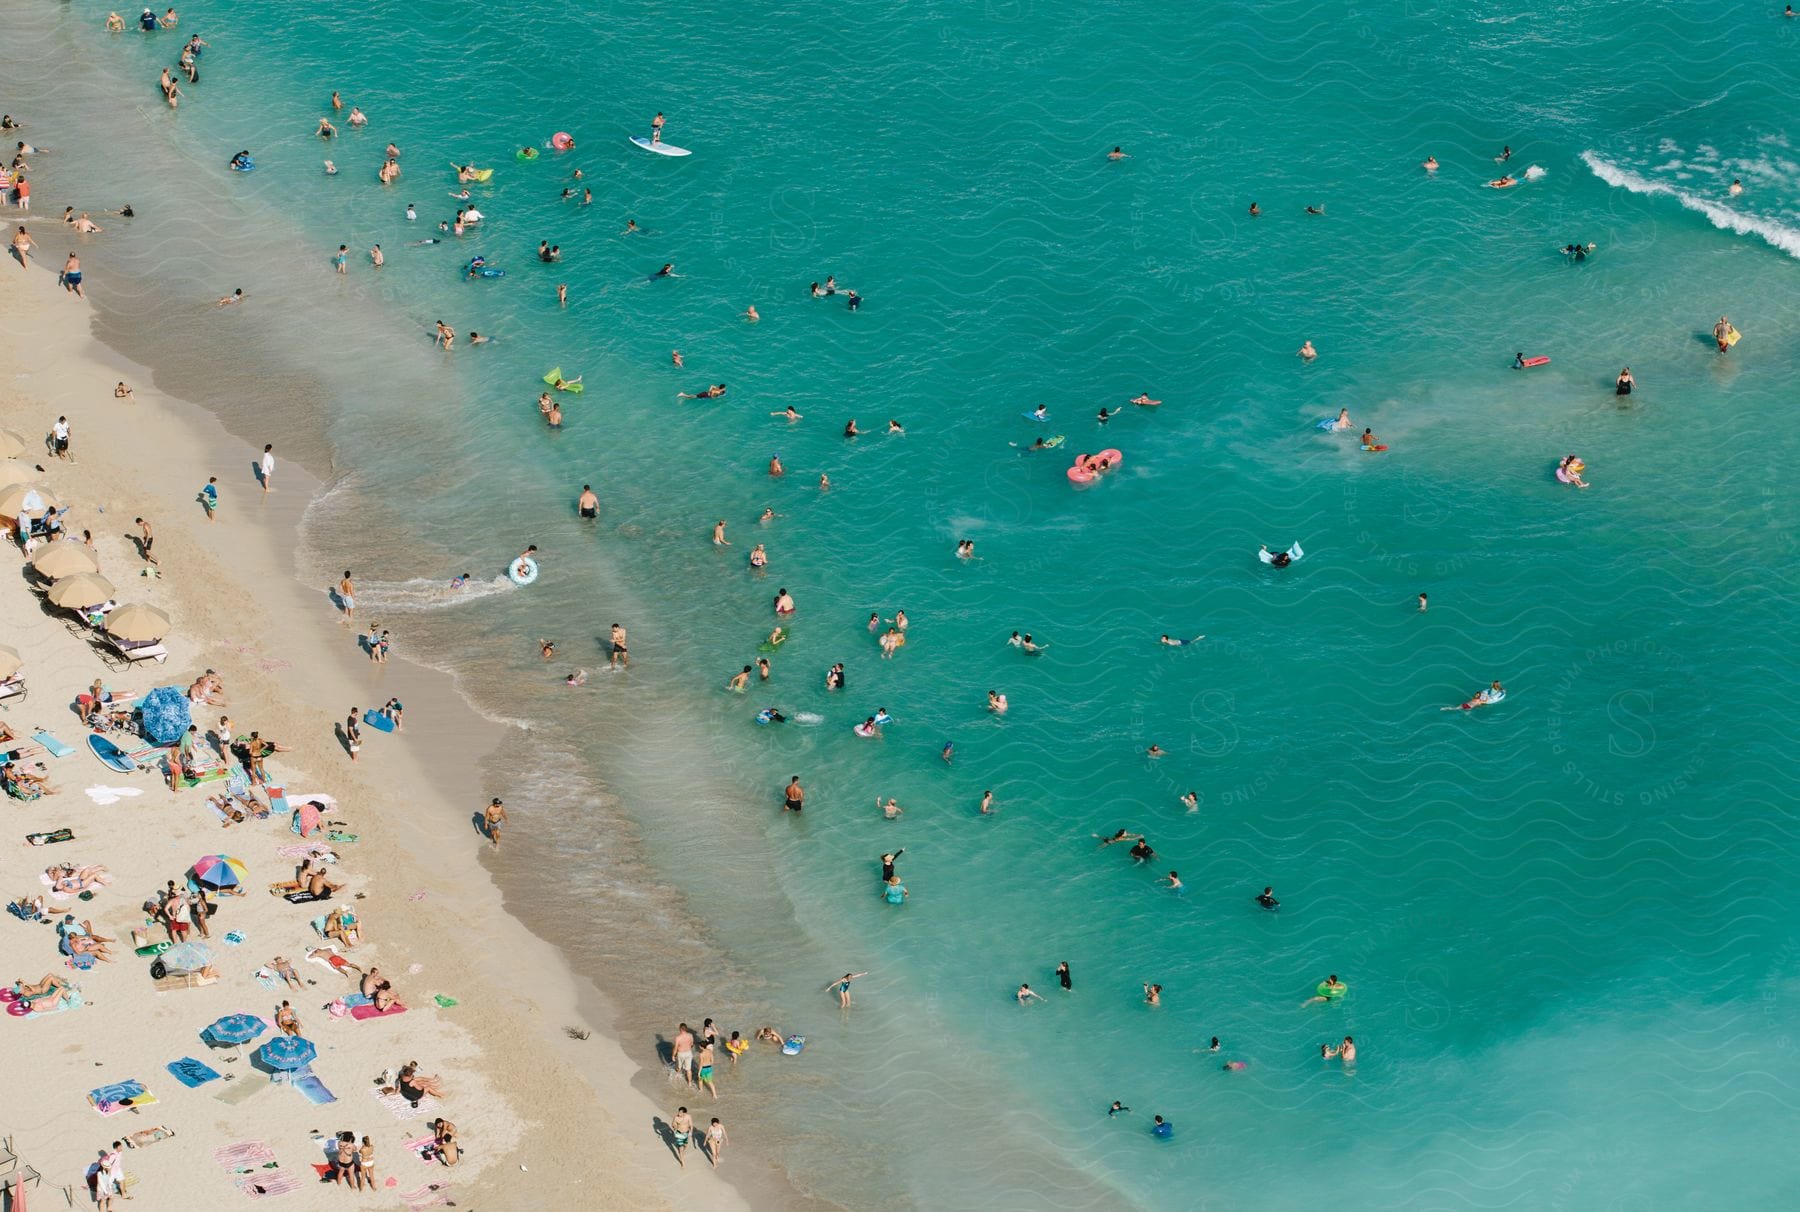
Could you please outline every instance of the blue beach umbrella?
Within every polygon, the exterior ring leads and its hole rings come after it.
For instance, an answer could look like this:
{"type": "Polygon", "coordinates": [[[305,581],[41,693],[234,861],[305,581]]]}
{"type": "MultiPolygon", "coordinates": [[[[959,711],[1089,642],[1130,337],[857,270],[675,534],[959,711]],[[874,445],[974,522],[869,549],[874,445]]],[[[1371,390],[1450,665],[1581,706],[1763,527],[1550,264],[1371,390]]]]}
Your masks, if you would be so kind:
{"type": "Polygon", "coordinates": [[[222,1017],[207,1027],[201,1034],[218,1043],[229,1045],[240,1045],[258,1037],[266,1030],[266,1023],[257,1016],[245,1013],[234,1013],[222,1017]]]}
{"type": "Polygon", "coordinates": [[[153,689],[139,700],[141,732],[154,745],[168,745],[177,742],[192,723],[191,704],[182,688],[170,686],[153,689]]]}
{"type": "Polygon", "coordinates": [[[297,1036],[280,1036],[259,1048],[258,1058],[273,1069],[292,1071],[308,1065],[317,1055],[317,1048],[312,1042],[297,1036]]]}

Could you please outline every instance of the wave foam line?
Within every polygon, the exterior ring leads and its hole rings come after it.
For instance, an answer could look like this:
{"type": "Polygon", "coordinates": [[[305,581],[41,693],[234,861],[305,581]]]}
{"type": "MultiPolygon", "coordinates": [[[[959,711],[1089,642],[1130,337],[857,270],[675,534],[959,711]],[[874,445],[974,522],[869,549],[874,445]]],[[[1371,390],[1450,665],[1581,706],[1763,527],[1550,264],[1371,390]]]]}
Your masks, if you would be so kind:
{"type": "Polygon", "coordinates": [[[1742,235],[1754,235],[1791,256],[1800,259],[1800,231],[1777,222],[1747,215],[1614,165],[1590,150],[1580,156],[1595,175],[1607,184],[1646,196],[1662,195],[1672,198],[1685,208],[1705,216],[1716,227],[1742,235]]]}

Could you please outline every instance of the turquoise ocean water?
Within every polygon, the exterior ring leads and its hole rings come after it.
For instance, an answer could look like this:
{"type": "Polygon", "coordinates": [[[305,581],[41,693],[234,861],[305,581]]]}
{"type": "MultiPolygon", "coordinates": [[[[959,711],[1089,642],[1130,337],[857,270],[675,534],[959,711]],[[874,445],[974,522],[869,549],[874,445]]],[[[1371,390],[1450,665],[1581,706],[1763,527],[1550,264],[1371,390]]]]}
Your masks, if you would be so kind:
{"type": "Polygon", "coordinates": [[[341,15],[259,2],[183,11],[211,46],[178,114],[153,88],[179,37],[101,34],[102,8],[0,5],[14,34],[10,108],[37,123],[40,222],[131,198],[142,217],[83,254],[105,333],[254,441],[275,440],[335,477],[306,538],[309,584],[350,565],[405,650],[453,670],[484,710],[534,726],[503,763],[525,857],[564,874],[515,903],[567,935],[575,962],[615,992],[634,1056],[679,1016],[805,1031],[801,1061],[759,1063],[754,1139],[808,1192],[854,1207],[1763,1207],[1786,1194],[1785,1124],[1800,1098],[1792,749],[1796,430],[1791,421],[1800,176],[1791,109],[1800,26],[1763,7],[1529,4],[1514,11],[1389,0],[1368,6],[771,5],[589,10],[498,0],[463,18],[380,1],[341,15]],[[453,212],[451,159],[494,167],[479,236],[408,249],[453,212]],[[800,603],[767,688],[722,691],[768,630],[778,587],[800,603]],[[493,576],[528,541],[546,555],[537,586],[448,595],[449,574],[493,576]],[[586,378],[561,433],[546,432],[532,403],[551,365],[586,378]],[[325,146],[311,134],[334,87],[372,121],[325,146]],[[1062,472],[1077,451],[1122,450],[1120,471],[1079,491],[1062,472]],[[660,109],[689,159],[650,157],[625,143],[660,109]],[[1312,424],[1343,406],[1392,448],[1376,456],[1312,424]],[[1149,834],[1159,858],[1148,871],[1092,839],[1122,827],[1149,834]],[[909,644],[884,662],[863,621],[903,608],[909,644]],[[899,844],[908,905],[880,902],[873,860],[899,844]],[[845,967],[871,970],[846,1021],[818,986],[845,967]],[[607,675],[599,640],[615,619],[631,627],[632,670],[607,675]],[[437,318],[498,340],[442,356],[426,336],[437,318]],[[805,291],[829,273],[868,299],[859,313],[805,291]],[[1482,712],[1440,712],[1498,677],[1510,695],[1482,712]],[[1094,413],[1145,391],[1166,402],[1097,426],[1094,413]],[[774,810],[791,773],[810,789],[803,821],[774,810]],[[1590,464],[1585,494],[1551,478],[1566,452],[1590,464]],[[1351,987],[1340,1005],[1300,1006],[1329,972],[1351,987]],[[1347,1033],[1362,1053],[1353,1074],[1317,1054],[1347,1033]],[[1746,337],[1722,359],[1706,334],[1724,313],[1746,337]],[[603,497],[598,527],[570,516],[583,481],[603,497]],[[1307,558],[1279,572],[1254,557],[1299,539],[1307,558]],[[388,139],[404,149],[399,185],[373,180],[388,139]],[[458,269],[479,251],[508,276],[466,283],[458,269]],[[823,721],[757,728],[765,703],[823,721]],[[1525,184],[1490,192],[1502,144],[1525,184]],[[875,741],[849,728],[883,705],[895,719],[875,741]],[[564,129],[578,149],[514,159],[564,129]],[[1022,456],[1013,444],[1063,433],[1060,451],[1022,456]],[[1004,643],[1015,628],[1050,646],[1031,658],[1004,643]],[[252,302],[221,314],[210,301],[241,284],[252,302]],[[595,671],[579,692],[555,684],[577,663],[595,671]],[[724,401],[673,398],[724,380],[724,401]],[[1015,1006],[1021,980],[1050,1002],[1015,1006]]]}

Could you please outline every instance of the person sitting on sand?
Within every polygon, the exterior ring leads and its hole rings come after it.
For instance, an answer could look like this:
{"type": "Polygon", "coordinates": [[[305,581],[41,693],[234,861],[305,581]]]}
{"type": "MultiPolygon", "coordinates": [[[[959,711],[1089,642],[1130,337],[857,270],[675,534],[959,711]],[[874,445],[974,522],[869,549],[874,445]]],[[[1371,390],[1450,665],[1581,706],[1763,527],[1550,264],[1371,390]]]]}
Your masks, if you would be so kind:
{"type": "Polygon", "coordinates": [[[428,1125],[433,1132],[435,1150],[438,1160],[446,1166],[455,1166],[460,1158],[460,1152],[455,1125],[447,1120],[440,1118],[433,1121],[428,1125]]]}
{"type": "Polygon", "coordinates": [[[360,938],[360,925],[354,913],[347,908],[341,907],[328,915],[323,931],[325,937],[334,939],[344,944],[346,948],[354,949],[360,938]]]}
{"type": "Polygon", "coordinates": [[[277,1027],[285,1036],[299,1036],[301,1032],[301,1024],[296,1013],[288,1001],[283,1000],[275,1015],[275,1022],[277,1027]]]}
{"type": "Polygon", "coordinates": [[[442,1087],[442,1079],[434,1075],[423,1075],[418,1072],[420,1062],[410,1061],[399,1071],[395,1087],[400,1094],[415,1106],[426,1096],[442,1099],[447,1096],[442,1087]]]}
{"type": "Polygon", "coordinates": [[[43,776],[30,773],[10,759],[0,764],[0,784],[7,793],[18,798],[36,798],[42,795],[57,794],[57,789],[43,776]]]}

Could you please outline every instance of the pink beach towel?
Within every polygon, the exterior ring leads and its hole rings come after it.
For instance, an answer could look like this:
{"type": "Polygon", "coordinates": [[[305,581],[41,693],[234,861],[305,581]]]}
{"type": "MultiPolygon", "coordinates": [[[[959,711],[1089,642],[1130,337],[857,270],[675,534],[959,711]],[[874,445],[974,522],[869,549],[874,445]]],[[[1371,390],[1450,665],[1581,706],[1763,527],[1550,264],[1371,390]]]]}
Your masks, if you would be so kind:
{"type": "Polygon", "coordinates": [[[348,1012],[353,1019],[362,1020],[392,1016],[406,1011],[406,1005],[395,1002],[387,1011],[378,1011],[372,1004],[355,1006],[348,1012]]]}
{"type": "Polygon", "coordinates": [[[275,1161],[275,1155],[265,1142],[258,1140],[238,1142],[217,1148],[212,1153],[213,1160],[224,1169],[237,1173],[260,1167],[275,1161]]]}
{"type": "Polygon", "coordinates": [[[292,1193],[301,1189],[302,1182],[298,1173],[290,1170],[272,1169],[245,1175],[236,1182],[237,1189],[248,1198],[257,1199],[292,1193]]]}
{"type": "Polygon", "coordinates": [[[422,1209],[444,1204],[449,1202],[447,1192],[452,1184],[445,1182],[435,1182],[422,1187],[414,1191],[400,1194],[400,1198],[407,1207],[415,1212],[422,1209]]]}
{"type": "Polygon", "coordinates": [[[384,1095],[378,1087],[370,1090],[379,1103],[399,1119],[403,1120],[413,1120],[429,1113],[423,1106],[416,1107],[397,1093],[384,1095]]]}

